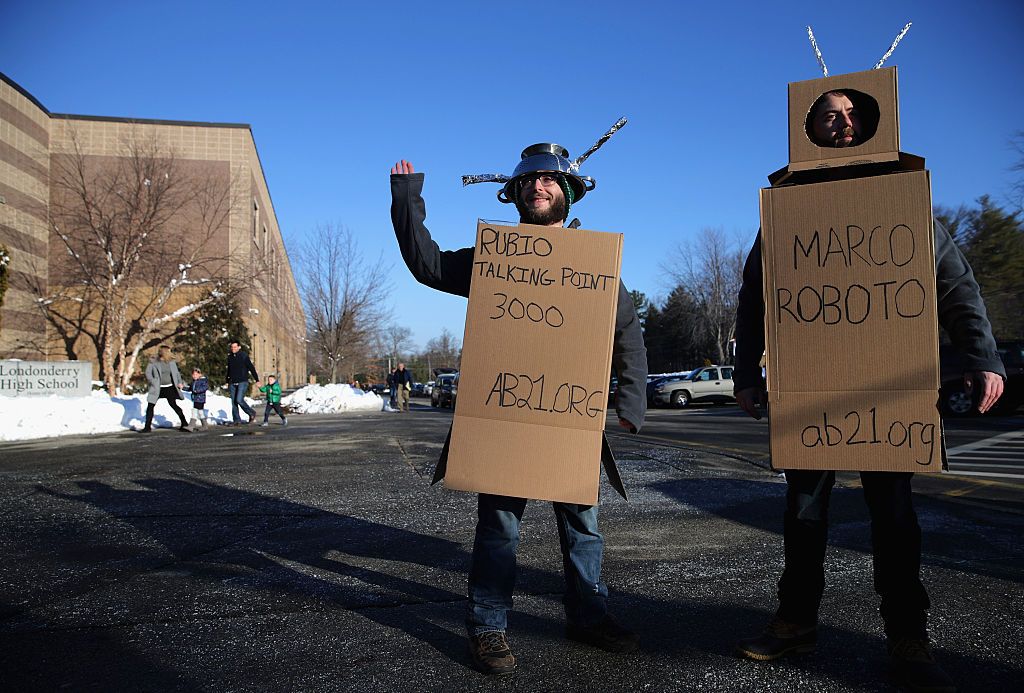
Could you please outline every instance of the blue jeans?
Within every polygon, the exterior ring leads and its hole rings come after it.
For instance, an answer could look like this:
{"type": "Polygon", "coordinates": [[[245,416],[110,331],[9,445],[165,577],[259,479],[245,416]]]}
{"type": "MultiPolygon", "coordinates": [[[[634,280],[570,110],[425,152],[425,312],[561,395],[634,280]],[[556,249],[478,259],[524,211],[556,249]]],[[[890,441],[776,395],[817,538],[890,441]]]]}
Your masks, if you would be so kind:
{"type": "MultiPolygon", "coordinates": [[[[930,607],[928,595],[920,579],[921,532],[911,501],[911,473],[895,472],[860,472],[863,490],[870,516],[875,591],[881,598],[880,611],[888,638],[926,638],[926,610],[930,607]]],[[[786,470],[787,504],[784,521],[785,567],[778,586],[779,616],[790,622],[805,625],[815,625],[825,585],[824,562],[827,542],[829,499],[835,480],[835,471],[786,470]]]]}
{"type": "Polygon", "coordinates": [[[232,419],[234,423],[240,423],[239,406],[245,411],[250,420],[254,419],[256,413],[254,409],[245,402],[245,396],[249,388],[249,382],[241,382],[237,383],[231,383],[229,388],[232,405],[232,419]]]}
{"type": "MultiPolygon", "coordinates": [[[[470,634],[506,630],[507,612],[512,608],[513,592],[516,574],[516,551],[519,540],[519,529],[527,499],[481,494],[478,499],[478,518],[470,571],[466,625],[470,634]]],[[[567,621],[586,626],[600,622],[607,613],[607,589],[600,576],[604,541],[598,529],[598,507],[555,502],[553,506],[558,527],[566,590],[563,600],[567,621]]]]}

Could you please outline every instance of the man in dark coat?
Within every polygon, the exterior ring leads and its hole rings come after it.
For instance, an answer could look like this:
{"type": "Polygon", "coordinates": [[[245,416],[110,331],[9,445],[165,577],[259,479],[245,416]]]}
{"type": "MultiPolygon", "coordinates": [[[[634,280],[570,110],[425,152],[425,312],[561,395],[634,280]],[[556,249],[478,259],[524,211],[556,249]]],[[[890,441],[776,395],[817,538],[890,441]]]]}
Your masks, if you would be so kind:
{"type": "Polygon", "coordinates": [[[412,379],[411,374],[405,367],[405,363],[399,363],[395,371],[391,374],[392,386],[395,402],[393,406],[401,412],[409,413],[409,400],[412,387],[412,379]]]}
{"type": "Polygon", "coordinates": [[[236,339],[230,343],[230,352],[227,358],[226,377],[232,404],[232,419],[234,425],[240,425],[239,406],[243,409],[250,419],[245,423],[252,423],[256,415],[255,410],[244,401],[249,388],[249,374],[260,385],[259,376],[247,352],[241,350],[241,345],[236,339]]]}
{"type": "MultiPolygon", "coordinates": [[[[880,612],[884,623],[893,674],[910,690],[947,691],[956,688],[931,655],[926,628],[926,611],[931,603],[920,579],[921,531],[912,505],[910,472],[863,471],[860,475],[871,522],[875,590],[881,598],[880,612]]],[[[785,567],[778,585],[779,609],[762,634],[738,642],[740,655],[762,662],[815,650],[818,611],[825,585],[824,562],[827,542],[829,497],[835,481],[835,471],[786,470],[787,493],[784,520],[785,567]]],[[[967,261],[943,226],[936,221],[934,225],[938,319],[966,360],[965,385],[978,391],[978,410],[982,413],[993,406],[1002,393],[1005,375],[978,286],[967,261]]],[[[755,419],[762,418],[757,405],[764,400],[765,386],[760,367],[765,344],[760,235],[755,241],[745,264],[737,311],[734,386],[738,406],[755,419]]],[[[812,135],[821,146],[848,146],[863,139],[858,111],[844,92],[830,92],[822,96],[812,111],[812,135]]],[[[775,465],[785,469],[786,460],[773,460],[775,465]]]]}
{"type": "MultiPolygon", "coordinates": [[[[507,613],[512,605],[520,524],[527,500],[479,493],[477,526],[470,571],[466,622],[474,666],[485,673],[498,674],[513,672],[516,662],[506,637],[507,613]]],[[[568,637],[608,651],[623,652],[637,648],[636,635],[613,620],[607,610],[607,588],[600,577],[604,540],[598,528],[597,507],[555,502],[553,506],[558,526],[566,580],[565,606],[568,637]]],[[[421,192],[424,178],[405,160],[391,168],[392,220],[403,258],[418,282],[461,297],[469,294],[474,247],[452,251],[441,251],[424,225],[426,213],[421,192]]],[[[585,183],[569,169],[566,151],[557,145],[545,144],[526,149],[516,175],[503,188],[504,200],[515,202],[522,223],[562,227],[568,216],[569,206],[587,191],[585,183]]],[[[642,424],[646,406],[645,388],[647,364],[639,320],[629,293],[620,282],[612,356],[619,383],[616,407],[621,427],[635,433],[642,424]]]]}

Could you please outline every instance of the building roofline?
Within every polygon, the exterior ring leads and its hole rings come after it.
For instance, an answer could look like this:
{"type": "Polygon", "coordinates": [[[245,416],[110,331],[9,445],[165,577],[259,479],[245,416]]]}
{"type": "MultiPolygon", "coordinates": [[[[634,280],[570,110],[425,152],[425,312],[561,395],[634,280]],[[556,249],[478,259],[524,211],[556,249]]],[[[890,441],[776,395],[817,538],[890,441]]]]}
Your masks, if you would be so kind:
{"type": "Polygon", "coordinates": [[[233,123],[175,120],[142,118],[88,115],[59,113],[49,113],[50,117],[56,119],[113,122],[118,122],[134,124],[149,124],[179,126],[250,129],[251,125],[244,123],[233,123]]]}
{"type": "Polygon", "coordinates": [[[212,122],[139,118],[57,113],[52,113],[33,95],[9,76],[0,71],[0,80],[6,83],[30,101],[48,116],[55,119],[117,122],[145,124],[226,128],[236,128],[251,129],[250,124],[241,123],[212,122]]]}
{"type": "Polygon", "coordinates": [[[0,70],[0,80],[4,81],[48,115],[51,115],[48,109],[34,96],[19,84],[0,70]]]}

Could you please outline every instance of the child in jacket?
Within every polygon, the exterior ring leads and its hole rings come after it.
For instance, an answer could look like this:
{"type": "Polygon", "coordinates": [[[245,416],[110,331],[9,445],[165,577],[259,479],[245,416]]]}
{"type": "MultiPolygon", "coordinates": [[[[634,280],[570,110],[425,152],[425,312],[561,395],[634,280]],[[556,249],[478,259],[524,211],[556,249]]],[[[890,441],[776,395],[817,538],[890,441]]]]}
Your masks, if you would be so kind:
{"type": "Polygon", "coordinates": [[[259,387],[260,392],[265,393],[267,398],[264,416],[264,420],[260,427],[265,427],[269,425],[268,421],[271,408],[282,418],[282,425],[287,425],[287,419],[283,412],[280,404],[281,398],[281,388],[274,375],[267,376],[267,384],[259,387]]]}
{"type": "Polygon", "coordinates": [[[207,415],[205,407],[208,388],[208,381],[199,368],[192,369],[192,381],[188,388],[191,391],[193,408],[189,426],[194,431],[203,425],[207,420],[207,415]]]}

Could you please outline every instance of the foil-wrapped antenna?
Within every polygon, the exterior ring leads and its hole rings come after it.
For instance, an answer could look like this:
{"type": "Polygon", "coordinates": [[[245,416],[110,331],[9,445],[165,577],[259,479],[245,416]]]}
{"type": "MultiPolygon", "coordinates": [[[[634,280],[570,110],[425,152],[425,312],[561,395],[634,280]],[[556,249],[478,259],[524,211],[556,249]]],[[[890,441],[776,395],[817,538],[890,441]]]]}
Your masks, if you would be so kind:
{"type": "MultiPolygon", "coordinates": [[[[569,164],[570,172],[577,173],[582,163],[602,146],[620,129],[627,123],[626,117],[621,117],[598,139],[596,143],[569,164]]],[[[467,186],[472,184],[489,182],[505,184],[513,177],[503,174],[476,174],[461,176],[463,186],[467,186]]]]}
{"type": "Polygon", "coordinates": [[[877,69],[881,68],[885,61],[889,58],[896,48],[899,43],[910,29],[912,22],[908,22],[896,37],[889,48],[879,61],[875,65],[872,69],[877,69]]]}
{"type": "Polygon", "coordinates": [[[472,184],[487,182],[505,183],[512,179],[510,176],[503,174],[478,174],[474,175],[463,175],[462,179],[463,187],[472,184]]]}
{"type": "Polygon", "coordinates": [[[578,172],[581,164],[591,155],[607,142],[612,136],[628,122],[625,117],[621,117],[613,124],[609,130],[600,137],[595,144],[578,157],[571,162],[570,169],[574,172],[578,172]]]}
{"type": "Polygon", "coordinates": [[[818,63],[823,72],[823,77],[828,77],[828,70],[818,46],[811,27],[809,24],[807,27],[807,33],[816,57],[818,63]]]}

